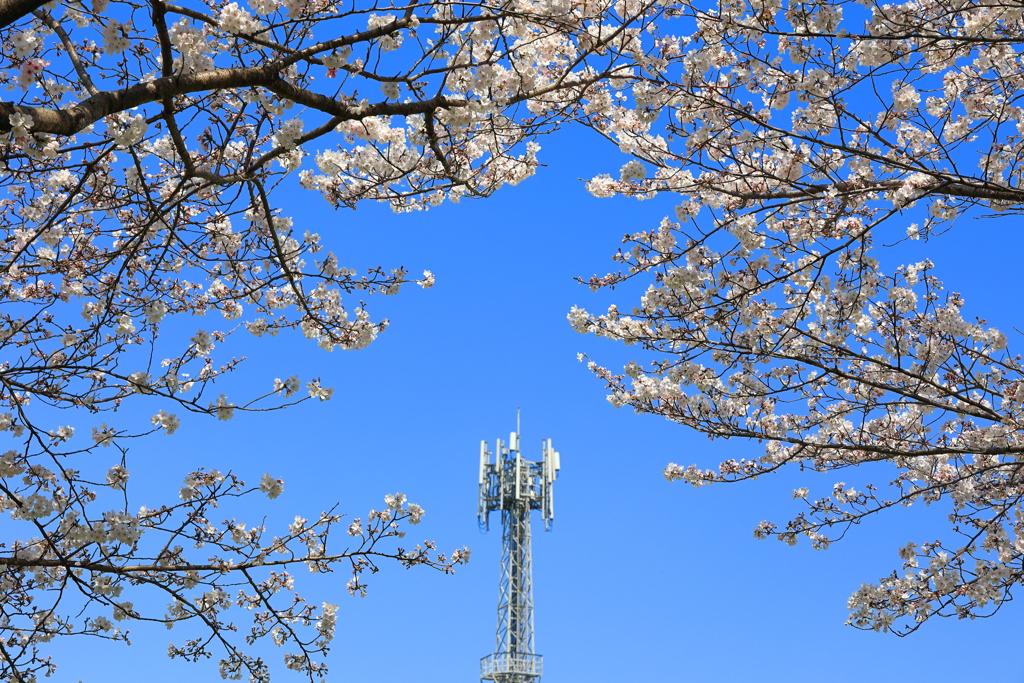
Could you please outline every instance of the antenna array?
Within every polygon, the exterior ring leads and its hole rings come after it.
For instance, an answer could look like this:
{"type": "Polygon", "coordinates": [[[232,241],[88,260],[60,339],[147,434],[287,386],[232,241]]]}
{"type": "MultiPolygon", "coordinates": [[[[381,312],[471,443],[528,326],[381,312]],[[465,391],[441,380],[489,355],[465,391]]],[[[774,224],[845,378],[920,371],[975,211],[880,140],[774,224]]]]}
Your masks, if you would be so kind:
{"type": "Polygon", "coordinates": [[[493,454],[485,441],[481,442],[480,453],[478,518],[483,529],[489,528],[489,512],[501,510],[503,544],[497,631],[496,652],[481,659],[481,679],[505,683],[536,683],[542,673],[542,656],[534,653],[530,511],[540,509],[546,530],[550,530],[554,517],[552,486],[560,467],[560,454],[554,450],[550,439],[542,441],[542,460],[538,462],[525,460],[521,454],[517,418],[517,431],[511,433],[507,444],[498,439],[493,454]]]}

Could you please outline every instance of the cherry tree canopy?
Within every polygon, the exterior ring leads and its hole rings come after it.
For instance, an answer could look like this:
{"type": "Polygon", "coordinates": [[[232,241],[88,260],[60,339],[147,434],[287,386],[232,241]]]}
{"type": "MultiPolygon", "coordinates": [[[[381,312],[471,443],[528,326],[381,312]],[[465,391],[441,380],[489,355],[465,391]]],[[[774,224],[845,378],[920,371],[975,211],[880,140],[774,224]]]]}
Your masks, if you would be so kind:
{"type": "Polygon", "coordinates": [[[865,517],[897,506],[946,505],[952,527],[946,540],[901,547],[902,569],[857,591],[850,599],[850,624],[906,634],[933,616],[981,617],[998,609],[1024,577],[1024,422],[1022,358],[1008,351],[1007,336],[980,320],[964,319],[962,296],[944,289],[929,260],[882,269],[879,247],[905,240],[933,240],[966,213],[1020,212],[1024,126],[1022,48],[1024,7],[1021,3],[914,0],[909,2],[732,0],[715,3],[681,3],[673,11],[680,33],[656,32],[660,51],[647,62],[643,78],[617,89],[609,83],[603,106],[588,109],[586,123],[635,156],[616,177],[598,176],[588,186],[595,196],[679,194],[676,215],[652,230],[627,235],[618,271],[589,281],[593,288],[613,287],[635,277],[651,283],[629,315],[615,307],[600,316],[575,307],[568,318],[577,330],[641,346],[654,355],[617,373],[590,363],[609,386],[611,403],[667,418],[715,437],[744,437],[764,442],[764,455],[707,468],[669,464],[664,476],[697,485],[753,479],[789,465],[828,473],[866,464],[886,487],[837,484],[823,495],[795,490],[807,508],[782,527],[764,521],[754,532],[794,544],[802,534],[821,549],[865,517]]]}
{"type": "Polygon", "coordinates": [[[241,361],[219,356],[239,334],[268,335],[297,330],[325,350],[365,348],[387,324],[371,319],[359,297],[397,293],[404,283],[434,284],[431,272],[411,280],[402,268],[357,271],[287,209],[274,203],[274,187],[292,181],[339,208],[375,199],[403,212],[490,193],[530,176],[538,166],[536,137],[579,115],[608,78],[628,79],[654,40],[638,37],[666,8],[646,0],[524,0],[512,3],[337,3],[332,0],[251,0],[247,6],[221,0],[52,2],[0,0],[0,139],[3,197],[0,201],[0,427],[14,442],[0,451],[0,509],[5,510],[5,541],[0,547],[0,678],[25,682],[55,670],[45,643],[66,635],[124,640],[131,620],[187,624],[169,655],[195,660],[216,655],[225,678],[267,679],[270,664],[245,646],[264,639],[284,646],[284,664],[312,679],[327,672],[321,660],[333,636],[336,605],[311,605],[292,592],[291,565],[318,572],[350,569],[350,593],[365,594],[364,574],[381,557],[447,571],[468,557],[465,550],[439,554],[429,541],[408,550],[393,545],[424,512],[398,494],[364,519],[344,520],[332,510],[274,534],[262,525],[210,521],[211,511],[230,498],[259,492],[277,498],[283,482],[267,473],[257,487],[210,468],[186,474],[177,500],[131,511],[126,439],[178,429],[181,410],[229,419],[238,411],[271,409],[332,395],[318,380],[266,380],[266,394],[240,398],[213,391],[213,385],[241,361]],[[193,313],[225,320],[175,336],[193,313]],[[150,402],[144,425],[113,410],[150,402]]]}

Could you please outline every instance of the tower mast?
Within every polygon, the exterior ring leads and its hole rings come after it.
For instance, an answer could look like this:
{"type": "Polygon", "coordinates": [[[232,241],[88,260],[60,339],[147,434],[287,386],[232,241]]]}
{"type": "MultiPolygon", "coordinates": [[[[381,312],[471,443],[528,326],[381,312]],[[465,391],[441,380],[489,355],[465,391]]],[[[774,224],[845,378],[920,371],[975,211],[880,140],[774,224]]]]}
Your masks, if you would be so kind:
{"type": "Polygon", "coordinates": [[[534,637],[530,511],[539,509],[546,529],[550,529],[553,519],[552,485],[560,468],[559,453],[554,450],[550,439],[542,441],[542,460],[538,462],[525,460],[521,454],[518,414],[516,431],[511,433],[507,445],[497,438],[494,452],[489,451],[486,441],[481,441],[478,515],[481,526],[487,529],[490,511],[500,510],[502,523],[502,560],[495,653],[481,659],[481,679],[501,683],[537,683],[542,673],[542,656],[534,653],[534,637]]]}

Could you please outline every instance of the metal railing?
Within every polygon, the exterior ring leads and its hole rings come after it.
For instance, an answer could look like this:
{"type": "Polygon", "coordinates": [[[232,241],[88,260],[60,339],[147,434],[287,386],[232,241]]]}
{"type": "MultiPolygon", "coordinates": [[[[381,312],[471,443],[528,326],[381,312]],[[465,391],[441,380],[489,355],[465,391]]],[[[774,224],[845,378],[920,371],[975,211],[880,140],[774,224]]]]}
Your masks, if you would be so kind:
{"type": "Polygon", "coordinates": [[[481,669],[481,679],[497,680],[496,676],[503,674],[517,674],[527,676],[542,676],[542,655],[519,653],[495,653],[480,659],[481,669]]]}

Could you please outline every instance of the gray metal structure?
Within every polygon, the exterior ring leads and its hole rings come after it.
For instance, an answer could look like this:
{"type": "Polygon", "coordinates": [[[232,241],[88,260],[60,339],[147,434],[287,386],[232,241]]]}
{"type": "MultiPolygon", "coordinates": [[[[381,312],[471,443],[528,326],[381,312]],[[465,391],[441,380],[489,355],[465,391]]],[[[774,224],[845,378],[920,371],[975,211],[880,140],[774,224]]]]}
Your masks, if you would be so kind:
{"type": "Polygon", "coordinates": [[[485,441],[481,442],[480,457],[478,518],[482,527],[488,528],[489,512],[501,510],[503,548],[497,626],[496,652],[481,659],[481,679],[501,683],[537,683],[542,673],[542,656],[534,653],[534,638],[530,512],[539,509],[546,529],[550,529],[554,516],[552,485],[560,468],[560,458],[549,440],[542,441],[542,460],[538,462],[525,460],[520,453],[519,423],[517,417],[517,431],[511,433],[507,444],[498,439],[493,454],[485,441]]]}

